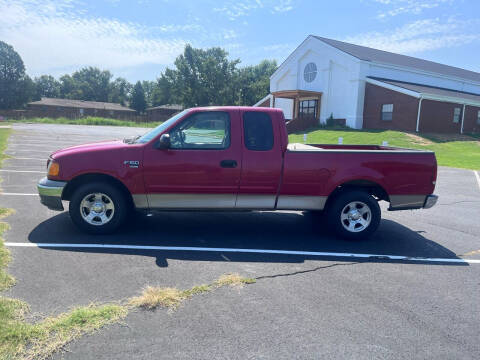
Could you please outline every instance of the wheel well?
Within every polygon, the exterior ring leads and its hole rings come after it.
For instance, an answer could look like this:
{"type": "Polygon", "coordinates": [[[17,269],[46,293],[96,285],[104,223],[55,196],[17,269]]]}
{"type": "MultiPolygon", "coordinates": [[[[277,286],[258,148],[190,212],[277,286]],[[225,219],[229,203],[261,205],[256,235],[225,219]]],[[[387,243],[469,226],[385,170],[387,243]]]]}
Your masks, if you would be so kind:
{"type": "Polygon", "coordinates": [[[103,174],[94,173],[92,174],[87,174],[81,175],[69,181],[65,187],[62,193],[62,200],[70,200],[73,193],[78,187],[84,184],[94,182],[100,182],[107,183],[115,187],[121,191],[132,206],[133,206],[133,199],[130,192],[124,184],[120,181],[112,176],[103,174]]]}
{"type": "Polygon", "coordinates": [[[346,191],[354,190],[358,190],[366,192],[379,200],[384,200],[388,202],[390,201],[387,193],[383,187],[376,183],[368,180],[354,180],[347,182],[340,185],[330,194],[327,201],[327,205],[333,199],[340,194],[346,191]]]}

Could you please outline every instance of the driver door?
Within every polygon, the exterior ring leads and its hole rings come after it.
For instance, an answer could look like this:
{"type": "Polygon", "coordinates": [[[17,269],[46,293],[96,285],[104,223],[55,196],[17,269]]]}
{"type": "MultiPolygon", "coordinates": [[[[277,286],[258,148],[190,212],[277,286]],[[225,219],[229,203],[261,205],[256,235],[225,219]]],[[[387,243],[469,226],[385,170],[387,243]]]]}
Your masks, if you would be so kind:
{"type": "Polygon", "coordinates": [[[212,111],[195,112],[183,120],[168,132],[170,136],[170,147],[166,149],[146,148],[144,155],[144,181],[147,193],[147,197],[150,208],[177,209],[234,208],[238,190],[241,167],[241,157],[238,112],[212,111]]]}

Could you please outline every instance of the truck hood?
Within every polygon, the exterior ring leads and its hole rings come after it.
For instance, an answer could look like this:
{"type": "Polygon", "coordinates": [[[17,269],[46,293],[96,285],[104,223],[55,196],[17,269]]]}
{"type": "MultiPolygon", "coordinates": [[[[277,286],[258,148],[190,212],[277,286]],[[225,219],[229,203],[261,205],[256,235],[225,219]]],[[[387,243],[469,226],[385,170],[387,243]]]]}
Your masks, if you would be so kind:
{"type": "Polygon", "coordinates": [[[50,155],[54,159],[69,155],[94,152],[98,151],[113,150],[125,148],[129,147],[130,145],[125,143],[120,140],[111,140],[109,141],[104,141],[84,144],[68,147],[54,152],[50,155]]]}

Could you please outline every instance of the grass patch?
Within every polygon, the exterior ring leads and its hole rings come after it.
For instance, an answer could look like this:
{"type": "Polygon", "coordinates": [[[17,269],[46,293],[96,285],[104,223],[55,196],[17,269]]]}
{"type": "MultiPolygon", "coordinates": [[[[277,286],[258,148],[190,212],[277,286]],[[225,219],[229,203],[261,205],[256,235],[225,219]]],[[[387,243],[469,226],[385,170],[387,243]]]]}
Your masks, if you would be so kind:
{"type": "Polygon", "coordinates": [[[55,317],[50,317],[36,323],[28,323],[25,319],[25,315],[28,311],[28,305],[21,301],[0,296],[0,359],[45,359],[63,348],[72,341],[86,334],[92,333],[107,325],[120,321],[127,316],[129,311],[135,308],[152,310],[161,307],[174,310],[184,301],[196,295],[209,292],[224,286],[235,286],[254,283],[255,279],[241,277],[237,274],[227,274],[220,277],[212,283],[195,286],[185,291],[170,287],[148,287],[144,289],[140,296],[130,298],[123,304],[106,304],[100,305],[92,304],[88,306],[78,307],[55,317]]]}
{"type": "Polygon", "coordinates": [[[27,119],[11,120],[11,122],[30,123],[55,124],[85,125],[115,126],[134,127],[155,127],[162,123],[160,122],[139,122],[123,120],[107,118],[99,117],[91,117],[89,116],[76,119],[72,119],[63,117],[57,118],[31,118],[27,119]]]}
{"type": "Polygon", "coordinates": [[[155,287],[149,286],[143,290],[140,296],[131,298],[128,302],[129,306],[137,307],[151,310],[160,307],[175,309],[184,301],[198,294],[210,292],[220,287],[227,286],[242,286],[245,284],[251,284],[256,282],[256,279],[242,277],[238,274],[226,274],[221,276],[211,284],[204,284],[199,286],[195,286],[186,290],[181,290],[169,287],[155,287]]]}
{"type": "Polygon", "coordinates": [[[218,287],[227,286],[242,286],[245,284],[251,284],[256,282],[256,280],[252,278],[245,278],[240,276],[239,274],[234,273],[232,274],[225,274],[219,277],[214,283],[214,285],[218,287]]]}
{"type": "MultiPolygon", "coordinates": [[[[343,137],[343,144],[376,144],[380,145],[384,141],[388,141],[389,146],[394,146],[434,151],[437,158],[438,165],[477,170],[480,169],[480,142],[478,136],[460,135],[446,135],[424,134],[419,133],[411,134],[397,131],[387,130],[364,130],[344,129],[340,130],[320,129],[314,129],[307,132],[307,143],[315,144],[338,144],[338,137],[343,137]]],[[[289,134],[289,142],[303,142],[303,134],[289,134]]]]}
{"type": "Polygon", "coordinates": [[[11,130],[10,128],[0,128],[0,168],[2,164],[4,159],[8,158],[8,156],[4,153],[6,149],[7,145],[7,141],[9,136],[10,136],[11,130]]]}
{"type": "MultiPolygon", "coordinates": [[[[6,272],[6,268],[10,262],[11,258],[9,250],[4,246],[3,233],[9,229],[9,226],[6,222],[0,221],[0,292],[14,285],[15,279],[10,275],[6,272]]],[[[0,208],[0,220],[8,216],[14,212],[12,209],[0,208]]],[[[0,322],[1,320],[1,313],[0,315],[0,322]]]]}
{"type": "Polygon", "coordinates": [[[0,326],[0,359],[43,359],[47,358],[73,340],[81,336],[95,331],[108,324],[118,321],[126,316],[128,312],[124,306],[114,304],[98,305],[91,305],[77,308],[56,317],[47,318],[35,324],[26,323],[23,316],[29,307],[23,302],[17,300],[0,297],[0,315],[1,319],[0,326]]]}

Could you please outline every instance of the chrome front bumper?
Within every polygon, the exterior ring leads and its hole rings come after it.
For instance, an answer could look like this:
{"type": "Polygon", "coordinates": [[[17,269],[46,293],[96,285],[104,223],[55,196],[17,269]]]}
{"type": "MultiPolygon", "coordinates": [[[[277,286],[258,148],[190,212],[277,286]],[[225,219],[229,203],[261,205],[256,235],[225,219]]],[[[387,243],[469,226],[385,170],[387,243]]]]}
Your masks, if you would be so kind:
{"type": "Polygon", "coordinates": [[[47,207],[52,210],[63,211],[64,209],[61,199],[62,193],[65,186],[68,182],[50,180],[46,177],[40,180],[37,185],[37,189],[40,197],[40,202],[47,207]]]}

